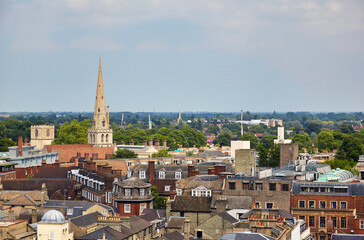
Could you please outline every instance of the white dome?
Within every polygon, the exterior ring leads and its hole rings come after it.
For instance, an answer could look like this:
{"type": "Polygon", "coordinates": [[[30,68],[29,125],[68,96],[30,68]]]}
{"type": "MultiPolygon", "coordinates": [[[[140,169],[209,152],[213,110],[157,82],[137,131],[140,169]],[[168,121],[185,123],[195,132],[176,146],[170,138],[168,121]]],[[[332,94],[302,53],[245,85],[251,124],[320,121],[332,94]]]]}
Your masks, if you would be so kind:
{"type": "Polygon", "coordinates": [[[66,220],[64,216],[60,211],[54,210],[49,210],[51,211],[47,211],[43,216],[41,220],[41,222],[46,223],[62,223],[66,222],[66,220]]]}

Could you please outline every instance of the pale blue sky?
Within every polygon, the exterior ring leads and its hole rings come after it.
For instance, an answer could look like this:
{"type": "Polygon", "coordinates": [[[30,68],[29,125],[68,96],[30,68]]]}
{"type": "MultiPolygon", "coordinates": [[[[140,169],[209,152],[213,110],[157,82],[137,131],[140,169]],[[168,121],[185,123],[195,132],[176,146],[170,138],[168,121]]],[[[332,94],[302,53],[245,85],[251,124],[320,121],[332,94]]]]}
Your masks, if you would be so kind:
{"type": "Polygon", "coordinates": [[[111,111],[205,111],[237,112],[241,109],[252,111],[364,111],[364,1],[261,1],[167,0],[131,1],[117,0],[67,0],[33,0],[25,1],[1,0],[0,5],[0,111],[92,111],[96,88],[99,53],[102,59],[106,104],[111,105],[111,111]]]}

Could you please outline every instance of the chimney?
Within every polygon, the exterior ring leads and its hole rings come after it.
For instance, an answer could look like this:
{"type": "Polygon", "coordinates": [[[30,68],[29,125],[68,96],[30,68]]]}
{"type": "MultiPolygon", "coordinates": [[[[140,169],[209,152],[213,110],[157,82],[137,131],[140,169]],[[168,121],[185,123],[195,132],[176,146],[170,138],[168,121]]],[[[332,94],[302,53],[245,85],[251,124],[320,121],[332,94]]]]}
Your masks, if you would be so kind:
{"type": "Polygon", "coordinates": [[[142,145],[147,146],[147,141],[143,141],[142,144],[142,145]]]}
{"type": "Polygon", "coordinates": [[[162,143],[163,147],[167,147],[167,140],[163,140],[162,143]]]}
{"type": "Polygon", "coordinates": [[[24,143],[25,146],[29,146],[28,143],[28,139],[26,137],[24,143]]]}
{"type": "Polygon", "coordinates": [[[199,170],[198,169],[194,169],[192,172],[192,176],[200,175],[199,174],[199,170]]]}
{"type": "Polygon", "coordinates": [[[77,153],[76,157],[79,158],[81,158],[81,152],[77,152],[77,153]]]}
{"type": "Polygon", "coordinates": [[[92,159],[94,160],[98,159],[98,153],[92,153],[92,159]]]}
{"type": "Polygon", "coordinates": [[[44,201],[48,199],[48,191],[46,187],[46,184],[44,183],[42,183],[41,190],[42,195],[41,202],[42,206],[44,202],[44,201]]]}
{"type": "Polygon", "coordinates": [[[148,164],[149,180],[149,182],[152,182],[154,180],[155,176],[155,162],[153,161],[149,161],[148,164]]]}
{"type": "Polygon", "coordinates": [[[213,168],[208,168],[208,175],[215,175],[215,169],[213,168]]]}
{"type": "Polygon", "coordinates": [[[160,141],[158,140],[155,141],[155,146],[158,147],[160,146],[160,141]]]}
{"type": "Polygon", "coordinates": [[[125,145],[125,142],[123,141],[122,140],[121,145],[125,145]]]}
{"type": "Polygon", "coordinates": [[[129,140],[129,145],[134,145],[134,141],[132,139],[130,142],[129,140]]]}
{"type": "Polygon", "coordinates": [[[221,195],[217,197],[216,202],[216,212],[217,214],[223,212],[227,211],[226,210],[226,205],[227,201],[225,197],[222,197],[221,195]]]}
{"type": "Polygon", "coordinates": [[[192,174],[192,172],[195,168],[195,166],[193,165],[188,165],[188,177],[194,176],[192,174]]]}
{"type": "Polygon", "coordinates": [[[31,218],[31,223],[36,223],[37,221],[37,209],[32,209],[31,218]]]}
{"type": "Polygon", "coordinates": [[[9,209],[9,217],[10,221],[14,221],[15,220],[14,215],[14,211],[11,206],[9,209]]]}
{"type": "Polygon", "coordinates": [[[103,169],[103,165],[97,165],[97,174],[98,176],[102,176],[104,174],[103,169]]]}
{"type": "Polygon", "coordinates": [[[190,238],[190,219],[188,218],[187,217],[184,221],[184,240],[189,240],[190,238]]]}
{"type": "Polygon", "coordinates": [[[171,215],[171,202],[168,198],[167,200],[166,205],[166,221],[167,223],[171,215]]]}
{"type": "Polygon", "coordinates": [[[220,165],[215,165],[214,167],[215,171],[215,175],[220,175],[221,172],[225,172],[226,170],[226,166],[224,165],[218,164],[220,165]]]}
{"type": "Polygon", "coordinates": [[[85,153],[85,161],[89,161],[90,159],[89,153],[85,153]]]}
{"type": "Polygon", "coordinates": [[[19,136],[18,139],[18,155],[19,157],[23,156],[23,141],[22,136],[19,136]]]}
{"type": "Polygon", "coordinates": [[[148,140],[148,145],[151,146],[153,145],[153,140],[151,139],[148,140]]]}

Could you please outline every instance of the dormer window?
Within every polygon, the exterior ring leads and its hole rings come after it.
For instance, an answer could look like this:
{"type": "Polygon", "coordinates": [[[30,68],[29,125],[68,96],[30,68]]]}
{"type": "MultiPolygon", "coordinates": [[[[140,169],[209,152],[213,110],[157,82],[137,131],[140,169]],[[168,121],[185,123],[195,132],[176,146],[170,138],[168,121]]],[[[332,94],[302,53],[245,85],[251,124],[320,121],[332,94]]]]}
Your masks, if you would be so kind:
{"type": "Polygon", "coordinates": [[[139,174],[139,178],[141,179],[145,179],[145,171],[140,171],[139,174]]]}
{"type": "Polygon", "coordinates": [[[140,196],[145,196],[145,188],[144,190],[143,188],[139,190],[140,196]]]}
{"type": "Polygon", "coordinates": [[[165,179],[165,172],[163,171],[159,171],[159,179],[165,179]]]}
{"type": "Polygon", "coordinates": [[[130,197],[131,195],[131,189],[125,189],[125,197],[130,197]]]}
{"type": "Polygon", "coordinates": [[[181,172],[177,171],[179,172],[175,172],[175,179],[181,179],[181,172]]]}

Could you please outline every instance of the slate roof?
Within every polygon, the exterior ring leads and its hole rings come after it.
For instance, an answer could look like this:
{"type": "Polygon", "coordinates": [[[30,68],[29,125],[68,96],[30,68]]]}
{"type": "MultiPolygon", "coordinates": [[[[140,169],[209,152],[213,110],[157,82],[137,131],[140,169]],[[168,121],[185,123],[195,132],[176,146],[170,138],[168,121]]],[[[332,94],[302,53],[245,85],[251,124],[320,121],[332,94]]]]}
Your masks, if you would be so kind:
{"type": "Polygon", "coordinates": [[[39,172],[34,175],[33,179],[45,179],[54,178],[67,179],[67,172],[71,170],[74,167],[42,167],[39,172]]]}
{"type": "Polygon", "coordinates": [[[234,223],[239,222],[239,220],[231,216],[229,213],[225,212],[220,212],[222,213],[218,213],[219,216],[225,220],[231,222],[229,223],[234,223]]]}
{"type": "Polygon", "coordinates": [[[150,222],[156,220],[162,220],[166,218],[166,210],[160,209],[144,209],[141,216],[140,217],[145,220],[150,222]]]}
{"type": "Polygon", "coordinates": [[[178,180],[170,179],[155,179],[151,181],[151,183],[152,185],[157,187],[157,192],[158,190],[159,195],[169,195],[175,190],[176,182],[178,180]],[[165,186],[170,186],[170,191],[165,191],[165,186]]]}
{"type": "Polygon", "coordinates": [[[329,195],[343,195],[360,196],[364,196],[364,184],[360,183],[342,183],[334,182],[336,183],[324,182],[326,183],[320,182],[293,182],[292,185],[292,194],[316,195],[324,195],[322,194],[329,195]],[[338,187],[347,187],[348,191],[344,193],[332,192],[324,192],[326,193],[318,192],[301,192],[300,189],[302,187],[333,187],[331,188],[338,187]]]}
{"type": "MultiPolygon", "coordinates": [[[[226,209],[230,209],[228,210],[235,209],[251,209],[251,207],[253,203],[253,198],[250,196],[233,196],[223,195],[224,198],[226,198],[226,209]]],[[[212,196],[211,207],[212,208],[216,208],[216,202],[217,196],[212,196]]]]}
{"type": "Polygon", "coordinates": [[[224,235],[220,238],[218,239],[225,240],[271,240],[275,239],[275,238],[259,233],[246,232],[240,233],[228,233],[224,235]]]}
{"type": "Polygon", "coordinates": [[[177,196],[174,201],[171,201],[171,207],[172,211],[176,211],[181,212],[179,211],[186,212],[210,212],[211,210],[210,205],[211,207],[211,202],[212,198],[210,197],[202,197],[182,196],[177,196]]]}
{"type": "Polygon", "coordinates": [[[171,216],[168,221],[166,225],[166,228],[181,229],[183,229],[185,219],[186,219],[185,217],[171,216]]]}
{"type": "Polygon", "coordinates": [[[94,212],[89,214],[79,216],[72,219],[71,222],[77,226],[80,227],[85,227],[94,224],[96,224],[98,219],[98,215],[99,216],[103,215],[98,212],[94,212]]]}
{"type": "Polygon", "coordinates": [[[175,231],[169,234],[165,235],[165,238],[168,240],[184,240],[184,235],[178,231],[175,231]]]}
{"type": "Polygon", "coordinates": [[[140,180],[138,178],[132,177],[133,178],[129,178],[122,181],[117,182],[116,185],[120,186],[122,188],[144,188],[151,187],[151,184],[140,180]]]}
{"type": "MultiPolygon", "coordinates": [[[[25,194],[28,194],[33,200],[38,201],[40,202],[42,199],[42,195],[41,191],[29,191],[23,190],[25,191],[17,190],[4,190],[0,191],[0,199],[5,201],[8,200],[12,199],[25,194]]],[[[3,182],[5,182],[4,180],[3,182]]]]}
{"type": "Polygon", "coordinates": [[[333,233],[331,237],[332,240],[360,240],[364,239],[364,234],[341,234],[333,233]]]}
{"type": "Polygon", "coordinates": [[[20,195],[8,201],[3,203],[3,205],[8,206],[31,206],[35,207],[40,205],[40,203],[35,202],[35,200],[28,194],[22,194],[24,195],[20,195]]]}

